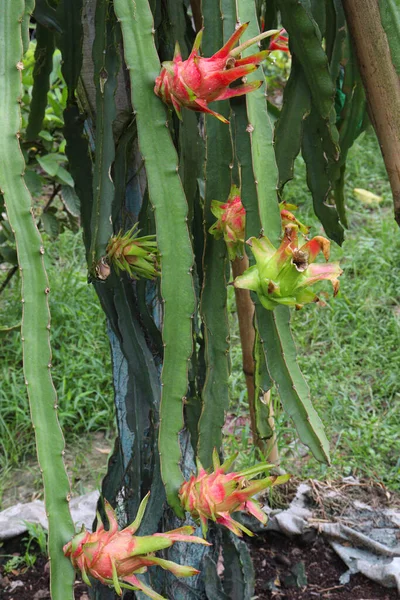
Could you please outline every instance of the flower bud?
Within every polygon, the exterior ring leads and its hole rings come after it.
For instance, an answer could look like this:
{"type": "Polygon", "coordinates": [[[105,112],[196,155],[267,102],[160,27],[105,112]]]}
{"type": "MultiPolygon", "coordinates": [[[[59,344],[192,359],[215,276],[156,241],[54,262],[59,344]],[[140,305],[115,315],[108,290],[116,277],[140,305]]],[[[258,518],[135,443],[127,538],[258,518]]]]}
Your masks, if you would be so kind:
{"type": "Polygon", "coordinates": [[[126,271],[133,279],[143,278],[152,279],[160,275],[158,264],[158,250],[155,236],[153,235],[138,237],[138,223],[124,235],[121,231],[118,235],[111,237],[106,249],[108,262],[113,264],[117,272],[122,271],[126,271]]]}

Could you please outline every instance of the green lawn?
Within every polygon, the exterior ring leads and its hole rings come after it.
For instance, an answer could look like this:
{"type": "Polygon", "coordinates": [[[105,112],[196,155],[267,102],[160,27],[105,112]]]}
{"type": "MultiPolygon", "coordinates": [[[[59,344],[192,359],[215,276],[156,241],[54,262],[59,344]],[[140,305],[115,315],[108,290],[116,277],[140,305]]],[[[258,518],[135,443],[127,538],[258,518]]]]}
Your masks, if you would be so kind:
{"type": "MultiPolygon", "coordinates": [[[[400,362],[400,233],[392,217],[390,192],[379,149],[373,134],[368,133],[354,145],[348,165],[347,188],[350,227],[343,248],[333,247],[332,258],[342,260],[341,290],[337,299],[332,299],[328,283],[323,289],[329,293],[325,306],[309,305],[293,315],[293,327],[301,366],[309,384],[314,402],[325,424],[331,444],[332,467],[328,469],[304,454],[304,448],[297,442],[293,426],[278,409],[279,444],[285,468],[299,476],[332,477],[353,474],[377,478],[393,489],[400,489],[400,380],[397,375],[400,362]],[[383,196],[383,203],[372,208],[363,204],[351,194],[354,187],[364,188],[383,196]]],[[[51,284],[52,336],[54,358],[53,376],[59,393],[60,419],[69,444],[89,432],[113,427],[111,366],[104,317],[92,286],[87,286],[81,237],[65,231],[54,243],[47,240],[47,263],[51,284]]],[[[3,446],[0,455],[0,467],[4,473],[24,463],[34,450],[33,434],[22,375],[20,339],[16,331],[3,336],[0,351],[0,438],[3,446]]],[[[236,432],[227,439],[228,448],[243,446],[242,461],[251,462],[255,456],[250,447],[240,353],[234,315],[232,313],[232,371],[231,384],[232,412],[238,415],[236,432]]],[[[312,226],[312,234],[323,233],[313,214],[310,198],[304,183],[304,165],[298,160],[297,179],[287,185],[286,199],[299,205],[298,217],[312,226]]],[[[18,277],[0,297],[1,326],[13,325],[20,320],[20,295],[18,277]]],[[[230,298],[231,312],[235,306],[230,298]]]]}
{"type": "MultiPolygon", "coordinates": [[[[87,284],[84,253],[81,236],[67,231],[55,241],[45,240],[46,252],[45,258],[51,286],[50,301],[52,320],[51,337],[53,356],[53,376],[59,396],[59,418],[69,443],[86,432],[111,428],[114,423],[112,404],[113,396],[110,355],[105,326],[105,319],[93,287],[87,284]]],[[[34,439],[22,374],[22,355],[19,332],[12,332],[2,338],[0,349],[0,438],[3,446],[0,455],[0,467],[6,471],[21,464],[34,450],[34,439]]],[[[3,293],[0,299],[2,326],[13,325],[21,319],[20,285],[18,278],[14,277],[11,284],[3,293]]]]}

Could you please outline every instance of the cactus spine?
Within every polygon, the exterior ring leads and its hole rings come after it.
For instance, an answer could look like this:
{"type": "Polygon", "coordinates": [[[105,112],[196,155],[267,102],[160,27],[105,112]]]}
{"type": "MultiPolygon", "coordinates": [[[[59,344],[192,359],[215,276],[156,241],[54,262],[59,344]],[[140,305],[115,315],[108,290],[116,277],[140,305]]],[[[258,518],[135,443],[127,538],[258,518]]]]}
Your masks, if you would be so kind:
{"type": "Polygon", "coordinates": [[[53,600],[65,600],[73,598],[72,586],[74,581],[73,569],[63,555],[62,547],[75,532],[69,510],[70,488],[63,461],[64,443],[57,419],[57,396],[51,379],[50,316],[48,301],[49,285],[43,261],[44,251],[41,238],[36,226],[32,210],[30,195],[24,181],[25,164],[18,142],[21,120],[19,102],[21,95],[22,44],[21,25],[25,8],[23,0],[6,0],[0,4],[0,103],[3,115],[0,121],[0,188],[4,196],[8,217],[15,236],[22,279],[22,291],[23,313],[21,332],[23,347],[24,375],[30,403],[32,421],[35,431],[38,457],[43,477],[46,509],[49,525],[49,553],[51,557],[51,592],[53,600]]]}

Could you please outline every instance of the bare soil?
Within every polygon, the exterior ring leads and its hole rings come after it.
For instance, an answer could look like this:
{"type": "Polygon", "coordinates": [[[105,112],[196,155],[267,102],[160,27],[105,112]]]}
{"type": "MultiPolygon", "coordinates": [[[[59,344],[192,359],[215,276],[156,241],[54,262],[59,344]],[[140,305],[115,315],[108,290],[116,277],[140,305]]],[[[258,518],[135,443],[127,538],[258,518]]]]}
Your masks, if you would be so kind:
{"type": "MultiPolygon", "coordinates": [[[[386,589],[360,575],[352,576],[349,584],[341,585],[339,578],[348,569],[323,539],[318,537],[306,544],[302,544],[297,540],[290,540],[282,535],[270,534],[255,537],[250,547],[256,573],[256,589],[254,599],[261,600],[396,600],[399,594],[393,589],[386,589]]],[[[5,559],[0,558],[0,600],[33,600],[50,599],[49,588],[49,569],[45,559],[39,557],[33,568],[17,570],[8,574],[4,573],[5,559]]],[[[4,545],[0,550],[1,554],[18,554],[21,550],[21,540],[14,540],[4,545]]],[[[75,600],[89,600],[86,585],[77,579],[75,586],[75,600]]]]}
{"type": "Polygon", "coordinates": [[[256,576],[256,599],[262,600],[394,600],[399,598],[397,591],[393,589],[387,589],[359,574],[351,576],[350,582],[344,585],[340,583],[340,576],[347,571],[347,567],[329,546],[327,542],[320,537],[306,544],[298,539],[290,539],[282,535],[274,533],[268,533],[254,539],[251,545],[251,550],[256,576]]]}

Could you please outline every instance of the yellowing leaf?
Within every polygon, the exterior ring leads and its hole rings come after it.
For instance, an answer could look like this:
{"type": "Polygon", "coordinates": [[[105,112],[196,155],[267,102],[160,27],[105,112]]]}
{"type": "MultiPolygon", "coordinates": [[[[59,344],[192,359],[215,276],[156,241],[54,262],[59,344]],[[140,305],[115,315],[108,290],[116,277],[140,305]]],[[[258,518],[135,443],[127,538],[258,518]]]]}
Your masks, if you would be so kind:
{"type": "Polygon", "coordinates": [[[378,203],[382,202],[383,198],[367,190],[360,188],[356,188],[353,190],[355,195],[365,204],[370,205],[378,204],[378,203]]]}

